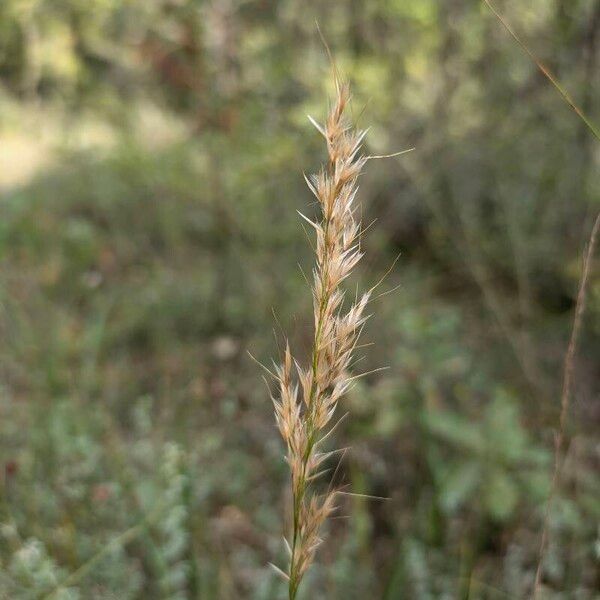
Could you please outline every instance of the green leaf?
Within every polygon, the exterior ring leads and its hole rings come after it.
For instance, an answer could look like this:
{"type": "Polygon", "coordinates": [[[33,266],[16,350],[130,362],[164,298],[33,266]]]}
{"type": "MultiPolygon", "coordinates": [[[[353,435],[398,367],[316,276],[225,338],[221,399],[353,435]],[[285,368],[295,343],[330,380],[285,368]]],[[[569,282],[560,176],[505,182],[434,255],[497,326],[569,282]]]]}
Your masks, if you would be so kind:
{"type": "Polygon", "coordinates": [[[530,501],[537,503],[541,502],[547,498],[550,491],[550,474],[544,471],[527,469],[519,472],[519,478],[522,484],[527,491],[530,501]]]}
{"type": "Polygon", "coordinates": [[[449,442],[475,452],[481,452],[485,447],[485,440],[479,428],[465,419],[449,412],[433,412],[426,415],[426,422],[431,432],[449,442]]]}
{"type": "Polygon", "coordinates": [[[485,483],[484,496],[486,509],[492,517],[500,521],[504,521],[512,515],[516,506],[519,495],[518,488],[507,473],[502,470],[498,469],[491,472],[485,483]]]}
{"type": "Polygon", "coordinates": [[[474,461],[471,461],[454,466],[449,472],[442,485],[441,498],[441,502],[444,509],[449,512],[456,510],[469,496],[475,492],[481,481],[481,473],[480,464],[474,461]]]}
{"type": "Polygon", "coordinates": [[[545,467],[551,465],[551,454],[544,448],[530,447],[524,452],[523,457],[524,462],[534,467],[545,467]]]}
{"type": "Polygon", "coordinates": [[[520,459],[525,449],[527,441],[525,433],[519,421],[518,409],[511,397],[507,393],[498,392],[486,409],[485,422],[487,445],[501,456],[507,462],[514,462],[520,459]]]}

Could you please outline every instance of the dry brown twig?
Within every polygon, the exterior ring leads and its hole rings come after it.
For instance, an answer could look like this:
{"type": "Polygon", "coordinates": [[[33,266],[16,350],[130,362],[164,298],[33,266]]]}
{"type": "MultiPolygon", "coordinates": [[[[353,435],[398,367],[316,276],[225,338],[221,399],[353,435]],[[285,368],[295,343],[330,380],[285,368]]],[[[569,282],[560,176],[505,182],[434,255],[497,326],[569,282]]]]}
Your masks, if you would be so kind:
{"type": "Polygon", "coordinates": [[[600,212],[594,222],[583,261],[582,274],[579,285],[572,330],[565,358],[563,370],[563,383],[561,395],[561,406],[558,431],[555,438],[554,459],[554,466],[550,491],[547,501],[541,539],[533,594],[534,600],[538,598],[540,593],[543,561],[548,540],[549,521],[551,506],[559,485],[561,472],[561,460],[565,439],[565,430],[569,407],[574,368],[574,361],[585,309],[586,292],[595,248],[600,228],[600,212]]]}
{"type": "MultiPolygon", "coordinates": [[[[600,212],[594,221],[583,263],[583,269],[577,297],[573,325],[563,368],[563,383],[561,395],[561,406],[558,431],[555,438],[554,461],[550,492],[546,504],[533,592],[533,600],[537,599],[540,593],[543,562],[549,534],[549,522],[551,506],[560,482],[561,468],[561,456],[563,451],[566,421],[569,409],[571,385],[574,367],[574,362],[581,325],[585,308],[586,290],[597,238],[600,227],[600,212]]],[[[596,139],[600,141],[600,131],[583,112],[570,95],[557,79],[529,48],[494,7],[490,0],[483,0],[493,14],[559,93],[565,102],[577,115],[596,139]]]]}

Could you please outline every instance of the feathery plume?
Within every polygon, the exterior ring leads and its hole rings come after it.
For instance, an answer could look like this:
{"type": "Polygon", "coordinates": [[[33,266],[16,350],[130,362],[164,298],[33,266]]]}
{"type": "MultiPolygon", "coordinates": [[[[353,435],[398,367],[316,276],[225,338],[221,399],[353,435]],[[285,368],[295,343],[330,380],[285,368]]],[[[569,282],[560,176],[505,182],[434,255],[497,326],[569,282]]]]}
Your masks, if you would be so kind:
{"type": "Polygon", "coordinates": [[[289,586],[289,600],[295,600],[301,580],[314,559],[315,553],[321,542],[320,531],[324,522],[335,510],[336,491],[330,488],[324,495],[313,490],[311,484],[323,472],[319,469],[331,453],[321,451],[320,446],[334,425],[332,421],[338,402],[351,386],[350,363],[361,329],[367,318],[364,314],[371,292],[364,293],[347,310],[343,309],[344,294],[341,285],[363,256],[360,244],[361,225],[357,219],[355,202],[358,178],[368,158],[359,153],[365,133],[351,128],[344,115],[350,99],[349,85],[336,77],[335,84],[336,96],[324,126],[309,117],[311,122],[327,142],[328,162],[319,173],[306,178],[307,185],[318,201],[322,213],[317,223],[301,215],[316,231],[316,262],[313,272],[312,292],[314,316],[314,337],[310,364],[304,367],[294,360],[288,344],[285,350],[282,363],[276,369],[278,392],[273,400],[277,425],[287,447],[286,460],[290,467],[293,504],[293,528],[291,540],[286,542],[290,559],[288,569],[284,574],[289,586]]]}

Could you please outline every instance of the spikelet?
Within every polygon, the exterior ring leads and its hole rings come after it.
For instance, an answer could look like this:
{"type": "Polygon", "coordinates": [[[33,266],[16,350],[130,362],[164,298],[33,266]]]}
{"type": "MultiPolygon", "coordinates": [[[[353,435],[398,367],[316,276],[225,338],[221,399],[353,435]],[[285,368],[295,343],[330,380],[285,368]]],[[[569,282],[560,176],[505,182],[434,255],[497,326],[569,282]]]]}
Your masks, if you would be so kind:
{"type": "Polygon", "coordinates": [[[318,201],[322,216],[317,223],[301,215],[316,231],[316,262],[313,274],[314,339],[310,364],[304,368],[295,362],[287,344],[282,364],[275,371],[279,391],[273,400],[277,425],[287,447],[286,459],[290,467],[293,503],[293,531],[290,544],[286,542],[290,556],[289,567],[285,575],[289,585],[289,599],[294,600],[303,576],[311,564],[321,540],[320,533],[322,524],[335,510],[335,490],[319,495],[311,489],[311,484],[319,475],[322,464],[331,453],[319,452],[319,445],[331,429],[337,404],[352,384],[349,372],[353,351],[366,318],[364,312],[370,296],[366,293],[347,309],[343,309],[344,293],[340,287],[362,257],[359,239],[361,228],[356,216],[357,180],[368,158],[359,155],[364,133],[351,129],[344,116],[350,97],[348,84],[336,78],[336,97],[323,127],[308,117],[327,142],[328,162],[319,173],[306,178],[307,185],[318,201]]]}

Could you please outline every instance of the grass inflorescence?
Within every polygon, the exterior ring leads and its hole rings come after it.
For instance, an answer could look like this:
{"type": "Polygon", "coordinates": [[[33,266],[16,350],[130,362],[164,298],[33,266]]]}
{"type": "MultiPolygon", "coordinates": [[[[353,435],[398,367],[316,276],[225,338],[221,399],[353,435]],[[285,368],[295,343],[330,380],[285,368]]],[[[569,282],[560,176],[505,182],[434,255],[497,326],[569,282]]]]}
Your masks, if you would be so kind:
{"type": "Polygon", "coordinates": [[[290,541],[286,542],[289,554],[289,566],[285,575],[289,584],[289,599],[295,599],[302,578],[313,561],[315,553],[321,542],[321,528],[324,522],[336,509],[336,491],[331,485],[324,494],[314,490],[312,484],[322,473],[323,464],[332,453],[322,450],[323,442],[334,425],[333,419],[338,402],[351,386],[350,366],[354,349],[366,318],[365,311],[371,292],[366,292],[344,309],[344,292],[341,286],[363,256],[360,245],[361,222],[356,216],[357,180],[368,158],[359,153],[365,133],[351,127],[345,116],[350,99],[349,85],[336,76],[335,83],[336,94],[324,126],[310,119],[327,143],[328,161],[318,174],[306,178],[308,186],[318,201],[321,213],[317,222],[301,215],[316,231],[316,264],[314,268],[312,288],[314,315],[314,336],[309,364],[303,367],[295,360],[287,343],[282,363],[276,370],[278,393],[274,400],[276,421],[287,448],[287,460],[291,473],[293,528],[290,541]]]}

